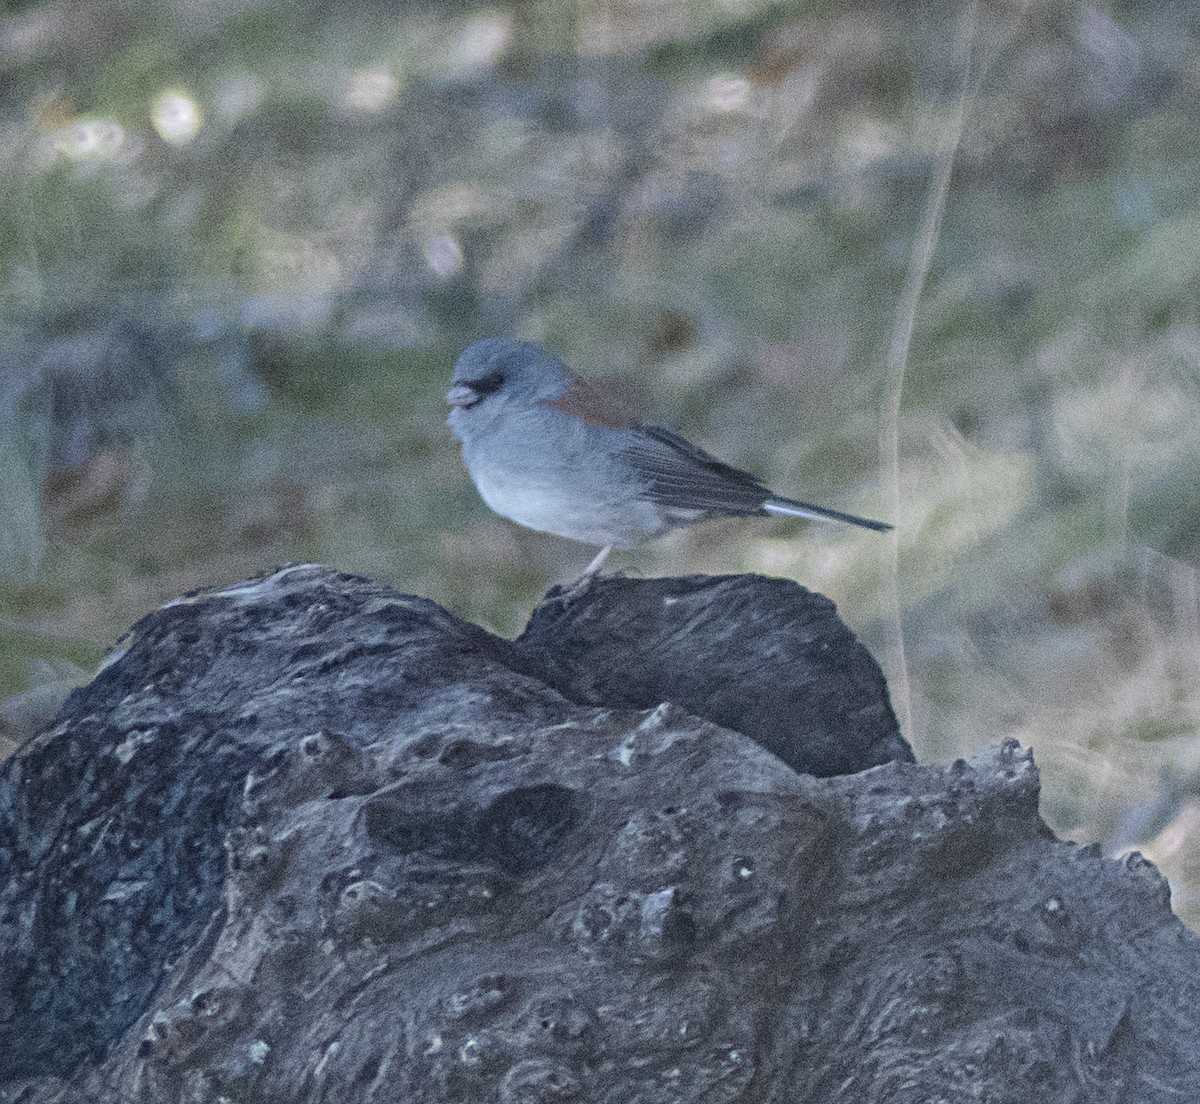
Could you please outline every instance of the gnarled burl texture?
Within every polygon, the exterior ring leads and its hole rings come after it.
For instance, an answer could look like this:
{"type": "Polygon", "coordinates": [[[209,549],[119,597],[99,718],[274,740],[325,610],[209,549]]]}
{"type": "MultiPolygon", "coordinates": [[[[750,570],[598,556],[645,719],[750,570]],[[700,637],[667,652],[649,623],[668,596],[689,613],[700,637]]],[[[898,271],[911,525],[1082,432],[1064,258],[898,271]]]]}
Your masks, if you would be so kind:
{"type": "Polygon", "coordinates": [[[532,659],[539,676],[572,701],[592,705],[647,709],[667,699],[691,713],[748,735],[798,771],[823,777],[852,773],[895,760],[913,762],[912,750],[900,735],[880,667],[842,622],[832,601],[783,579],[741,575],[716,578],[703,576],[630,579],[618,576],[596,577],[584,592],[568,601],[556,600],[557,590],[535,613],[516,645],[532,659]]]}
{"type": "MultiPolygon", "coordinates": [[[[608,580],[575,602],[539,612],[521,642],[502,641],[428,603],[354,577],[306,566],[170,605],[143,620],[104,672],[68,700],[57,724],[0,767],[0,1101],[177,1102],[726,1102],[1144,1102],[1200,1100],[1198,943],[1170,914],[1167,885],[1139,858],[1114,863],[1056,840],[1037,817],[1037,776],[1029,757],[1012,744],[946,770],[900,762],[820,780],[783,762],[824,762],[837,716],[877,727],[845,738],[871,755],[897,744],[886,701],[859,701],[869,677],[850,659],[846,709],[828,683],[811,695],[788,677],[836,679],[836,664],[805,666],[831,611],[798,588],[765,580],[608,580]],[[794,715],[724,714],[726,698],[704,687],[720,677],[717,655],[744,674],[747,701],[769,686],[794,715]],[[597,654],[619,708],[610,708],[581,643],[619,617],[624,645],[597,654]],[[687,673],[678,705],[636,708],[683,671],[689,633],[701,671],[687,673]],[[739,632],[759,592],[764,609],[794,603],[795,617],[765,617],[739,632]],[[756,684],[749,648],[760,647],[771,676],[756,684]],[[744,723],[748,735],[693,716],[697,711],[744,723]],[[805,710],[818,719],[819,737],[806,752],[805,710]]],[[[857,647],[841,625],[831,625],[830,648],[857,647]]]]}

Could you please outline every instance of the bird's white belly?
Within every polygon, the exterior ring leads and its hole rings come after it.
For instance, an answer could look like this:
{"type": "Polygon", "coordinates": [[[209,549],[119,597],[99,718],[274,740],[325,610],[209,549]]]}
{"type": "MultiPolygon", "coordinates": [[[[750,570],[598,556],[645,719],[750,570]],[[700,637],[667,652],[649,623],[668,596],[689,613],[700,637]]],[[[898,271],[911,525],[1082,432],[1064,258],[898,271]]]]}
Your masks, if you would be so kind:
{"type": "Polygon", "coordinates": [[[499,468],[493,464],[469,465],[473,479],[482,498],[495,512],[525,527],[595,545],[611,544],[628,548],[639,534],[660,529],[657,508],[637,497],[635,488],[616,493],[579,478],[566,482],[553,482],[524,468],[499,468]]]}

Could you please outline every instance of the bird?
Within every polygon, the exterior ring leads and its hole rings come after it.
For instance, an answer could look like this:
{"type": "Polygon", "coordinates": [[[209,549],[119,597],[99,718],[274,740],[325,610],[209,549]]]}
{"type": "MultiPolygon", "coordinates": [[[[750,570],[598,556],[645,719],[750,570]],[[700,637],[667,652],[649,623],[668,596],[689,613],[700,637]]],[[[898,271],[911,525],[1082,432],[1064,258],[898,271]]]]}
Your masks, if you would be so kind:
{"type": "Polygon", "coordinates": [[[463,460],[479,494],[492,510],[522,526],[600,548],[578,582],[592,579],[614,548],[629,548],[642,539],[653,539],[672,529],[720,517],[770,515],[832,520],[879,532],[893,528],[887,523],[775,494],[759,478],[722,461],[668,429],[643,423],[570,370],[564,362],[535,342],[490,338],[474,342],[457,358],[446,400],[451,408],[446,424],[461,443],[463,460]]]}

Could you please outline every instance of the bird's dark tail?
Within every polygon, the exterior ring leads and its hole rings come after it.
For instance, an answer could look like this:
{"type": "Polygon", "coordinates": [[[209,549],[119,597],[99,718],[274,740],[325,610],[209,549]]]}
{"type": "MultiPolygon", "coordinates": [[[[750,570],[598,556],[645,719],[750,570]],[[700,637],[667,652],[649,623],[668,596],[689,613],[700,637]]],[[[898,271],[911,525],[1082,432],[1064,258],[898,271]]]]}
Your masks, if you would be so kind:
{"type": "Polygon", "coordinates": [[[893,525],[855,515],[811,504],[780,497],[772,497],[763,502],[762,509],[766,512],[779,515],[801,517],[813,519],[827,519],[847,523],[874,531],[883,532],[891,530],[893,525]]]}

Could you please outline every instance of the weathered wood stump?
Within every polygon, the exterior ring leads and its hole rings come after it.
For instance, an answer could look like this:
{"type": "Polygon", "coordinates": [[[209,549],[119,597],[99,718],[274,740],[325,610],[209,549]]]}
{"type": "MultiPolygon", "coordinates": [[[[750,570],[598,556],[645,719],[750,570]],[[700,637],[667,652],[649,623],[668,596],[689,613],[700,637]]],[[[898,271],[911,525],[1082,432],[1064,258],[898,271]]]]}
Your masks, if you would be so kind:
{"type": "Polygon", "coordinates": [[[897,731],[879,671],[824,599],[791,584],[754,577],[602,580],[572,601],[552,594],[518,641],[501,640],[434,605],[359,578],[302,566],[221,592],[184,598],[146,617],[95,680],[70,696],[55,725],[0,766],[0,1101],[183,1102],[785,1102],[1091,1102],[1200,1100],[1200,945],[1171,914],[1167,884],[1140,858],[1114,862],[1057,840],[1037,816],[1038,779],[1030,757],[1012,744],[946,769],[916,766],[897,731]]]}

